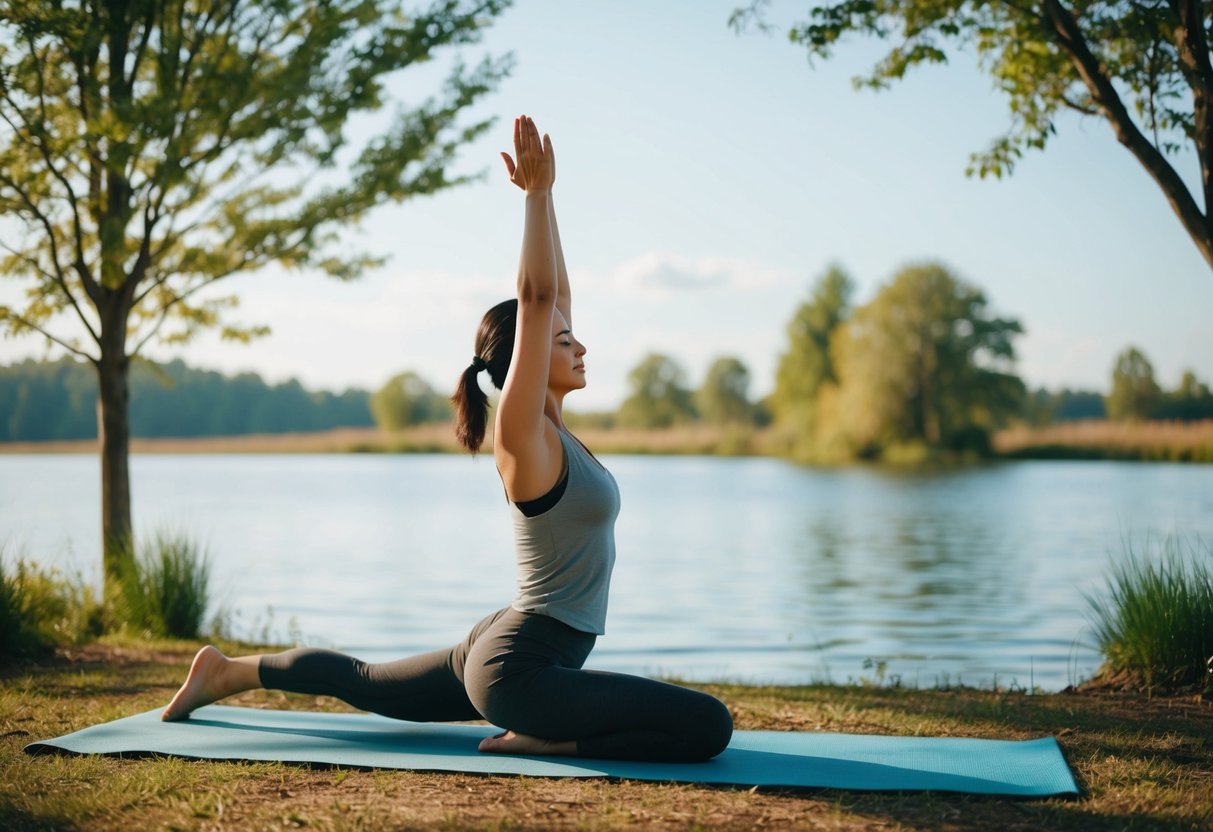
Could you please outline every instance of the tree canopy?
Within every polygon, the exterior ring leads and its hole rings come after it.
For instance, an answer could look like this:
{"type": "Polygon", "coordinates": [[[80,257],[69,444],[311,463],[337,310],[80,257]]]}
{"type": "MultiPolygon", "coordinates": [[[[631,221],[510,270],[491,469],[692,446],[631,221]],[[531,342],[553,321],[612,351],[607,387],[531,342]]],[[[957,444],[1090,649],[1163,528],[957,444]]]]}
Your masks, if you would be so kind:
{"type": "Polygon", "coordinates": [[[824,385],[837,383],[837,375],[830,353],[830,342],[834,331],[850,317],[854,282],[839,265],[831,265],[814,286],[811,297],[797,309],[787,327],[788,347],[779,360],[772,403],[777,424],[803,434],[811,435],[817,430],[819,394],[824,385]]]}
{"type": "Polygon", "coordinates": [[[1011,372],[1014,359],[1013,338],[1024,330],[1016,320],[988,316],[984,293],[956,278],[945,267],[930,263],[904,268],[837,333],[833,350],[840,378],[840,409],[851,446],[862,453],[871,453],[896,443],[921,442],[932,448],[984,450],[981,436],[1019,410],[1025,391],[1021,380],[1011,372]]]}
{"type": "Polygon", "coordinates": [[[989,315],[985,295],[935,262],[904,267],[866,304],[851,310],[852,281],[840,267],[834,265],[816,282],[811,299],[796,310],[788,328],[790,346],[781,358],[772,405],[788,453],[804,459],[824,461],[860,456],[882,456],[914,445],[927,453],[986,452],[990,431],[1021,411],[1025,394],[1023,384],[1012,371],[1014,357],[1013,338],[1023,331],[1018,321],[989,315]]]}
{"type": "Polygon", "coordinates": [[[1139,421],[1148,419],[1155,415],[1162,403],[1162,392],[1155,379],[1153,366],[1143,353],[1135,347],[1130,347],[1117,356],[1112,374],[1112,389],[1106,401],[1107,416],[1114,421],[1139,421]]]}
{"type": "Polygon", "coordinates": [[[385,430],[398,430],[415,424],[450,421],[453,417],[453,410],[448,397],[438,393],[427,381],[413,371],[406,371],[394,376],[370,397],[370,408],[376,425],[385,430]]]}
{"type": "Polygon", "coordinates": [[[658,353],[649,353],[630,372],[628,378],[629,394],[618,411],[617,422],[621,427],[664,428],[692,421],[696,416],[692,392],[687,386],[686,372],[676,360],[669,356],[658,353]]]}
{"type": "MultiPolygon", "coordinates": [[[[981,176],[1009,174],[1026,151],[1045,148],[1063,112],[1101,118],[1155,182],[1206,261],[1213,267],[1213,69],[1209,48],[1210,12],[1203,3],[1186,0],[1042,0],[1034,4],[1007,0],[844,0],[814,6],[786,32],[790,41],[806,50],[810,59],[828,59],[849,35],[891,41],[889,50],[868,75],[854,79],[856,86],[884,90],[921,64],[946,64],[958,50],[974,50],[980,65],[1008,100],[1011,121],[986,149],[973,155],[967,172],[981,176]],[[1201,173],[1194,193],[1174,165],[1188,150],[1194,154],[1201,173]]],[[[753,0],[732,14],[729,22],[738,32],[753,26],[770,30],[763,11],[769,0],[753,0]]]]}
{"type": "Polygon", "coordinates": [[[730,356],[723,356],[714,360],[708,369],[703,383],[695,395],[695,406],[700,419],[711,424],[719,425],[752,423],[755,416],[755,409],[748,396],[750,381],[750,371],[740,359],[730,356]]]}

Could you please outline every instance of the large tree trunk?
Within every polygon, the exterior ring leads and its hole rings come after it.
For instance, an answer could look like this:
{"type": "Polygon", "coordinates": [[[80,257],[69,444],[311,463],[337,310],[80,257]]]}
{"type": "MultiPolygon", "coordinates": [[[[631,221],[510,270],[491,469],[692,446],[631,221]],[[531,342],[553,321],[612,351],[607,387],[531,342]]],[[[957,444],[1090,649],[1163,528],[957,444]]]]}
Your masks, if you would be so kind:
{"type": "Polygon", "coordinates": [[[120,576],[133,554],[129,465],[129,358],[119,352],[118,356],[103,355],[97,365],[99,389],[98,408],[98,427],[101,451],[102,523],[103,563],[107,585],[120,576]]]}

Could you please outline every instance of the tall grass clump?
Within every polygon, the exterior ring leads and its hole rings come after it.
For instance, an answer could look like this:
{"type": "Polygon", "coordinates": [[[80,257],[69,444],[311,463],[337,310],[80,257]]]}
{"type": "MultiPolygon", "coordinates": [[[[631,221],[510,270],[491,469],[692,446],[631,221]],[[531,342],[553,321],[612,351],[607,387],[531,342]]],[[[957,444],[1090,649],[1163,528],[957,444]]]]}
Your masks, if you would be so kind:
{"type": "Polygon", "coordinates": [[[45,653],[55,645],[76,643],[101,634],[105,625],[104,611],[93,591],[79,575],[67,575],[55,568],[47,569],[23,557],[9,563],[4,547],[0,546],[0,663],[45,653]]]}
{"type": "Polygon", "coordinates": [[[1091,607],[1096,643],[1106,661],[1104,673],[1150,687],[1210,686],[1210,664],[1213,660],[1213,551],[1198,539],[1190,542],[1175,536],[1166,537],[1159,557],[1135,552],[1130,541],[1124,542],[1125,553],[1113,566],[1104,591],[1086,598],[1091,607]]]}
{"type": "Polygon", "coordinates": [[[210,570],[209,557],[202,547],[183,532],[161,530],[138,546],[125,560],[126,564],[119,580],[119,590],[116,594],[122,607],[119,618],[144,637],[163,637],[193,639],[200,637],[209,598],[210,570]]]}

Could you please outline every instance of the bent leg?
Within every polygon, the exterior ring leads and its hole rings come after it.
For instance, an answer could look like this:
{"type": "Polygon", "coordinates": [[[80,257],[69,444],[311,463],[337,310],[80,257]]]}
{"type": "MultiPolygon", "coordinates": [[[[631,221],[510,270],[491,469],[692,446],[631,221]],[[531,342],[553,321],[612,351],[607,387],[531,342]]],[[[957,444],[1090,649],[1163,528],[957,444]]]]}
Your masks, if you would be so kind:
{"type": "Polygon", "coordinates": [[[545,616],[513,613],[500,620],[475,644],[468,657],[465,679],[470,699],[487,720],[517,733],[554,741],[575,740],[578,756],[659,761],[702,761],[723,751],[732,735],[732,719],[725,705],[707,694],[641,677],[579,669],[593,643],[593,636],[579,632],[545,616]]]}
{"type": "Polygon", "coordinates": [[[493,722],[525,734],[556,740],[575,739],[578,756],[599,758],[678,762],[704,761],[719,754],[727,746],[733,731],[732,718],[723,703],[706,694],[659,681],[623,674],[551,667],[526,680],[519,679],[492,694],[487,715],[493,722]]]}

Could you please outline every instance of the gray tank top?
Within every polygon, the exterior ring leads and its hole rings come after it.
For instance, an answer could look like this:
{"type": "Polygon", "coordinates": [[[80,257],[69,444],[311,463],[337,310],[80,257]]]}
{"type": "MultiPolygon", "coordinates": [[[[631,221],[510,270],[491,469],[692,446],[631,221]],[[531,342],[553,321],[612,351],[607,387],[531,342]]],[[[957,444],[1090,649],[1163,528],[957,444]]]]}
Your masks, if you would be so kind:
{"type": "Polygon", "coordinates": [[[614,524],[620,508],[619,492],[614,478],[578,441],[563,431],[558,430],[568,467],[568,479],[564,493],[553,507],[535,517],[527,517],[512,502],[518,575],[516,596],[511,606],[518,611],[545,614],[581,631],[600,635],[604,633],[610,579],[615,559],[614,524]]]}

